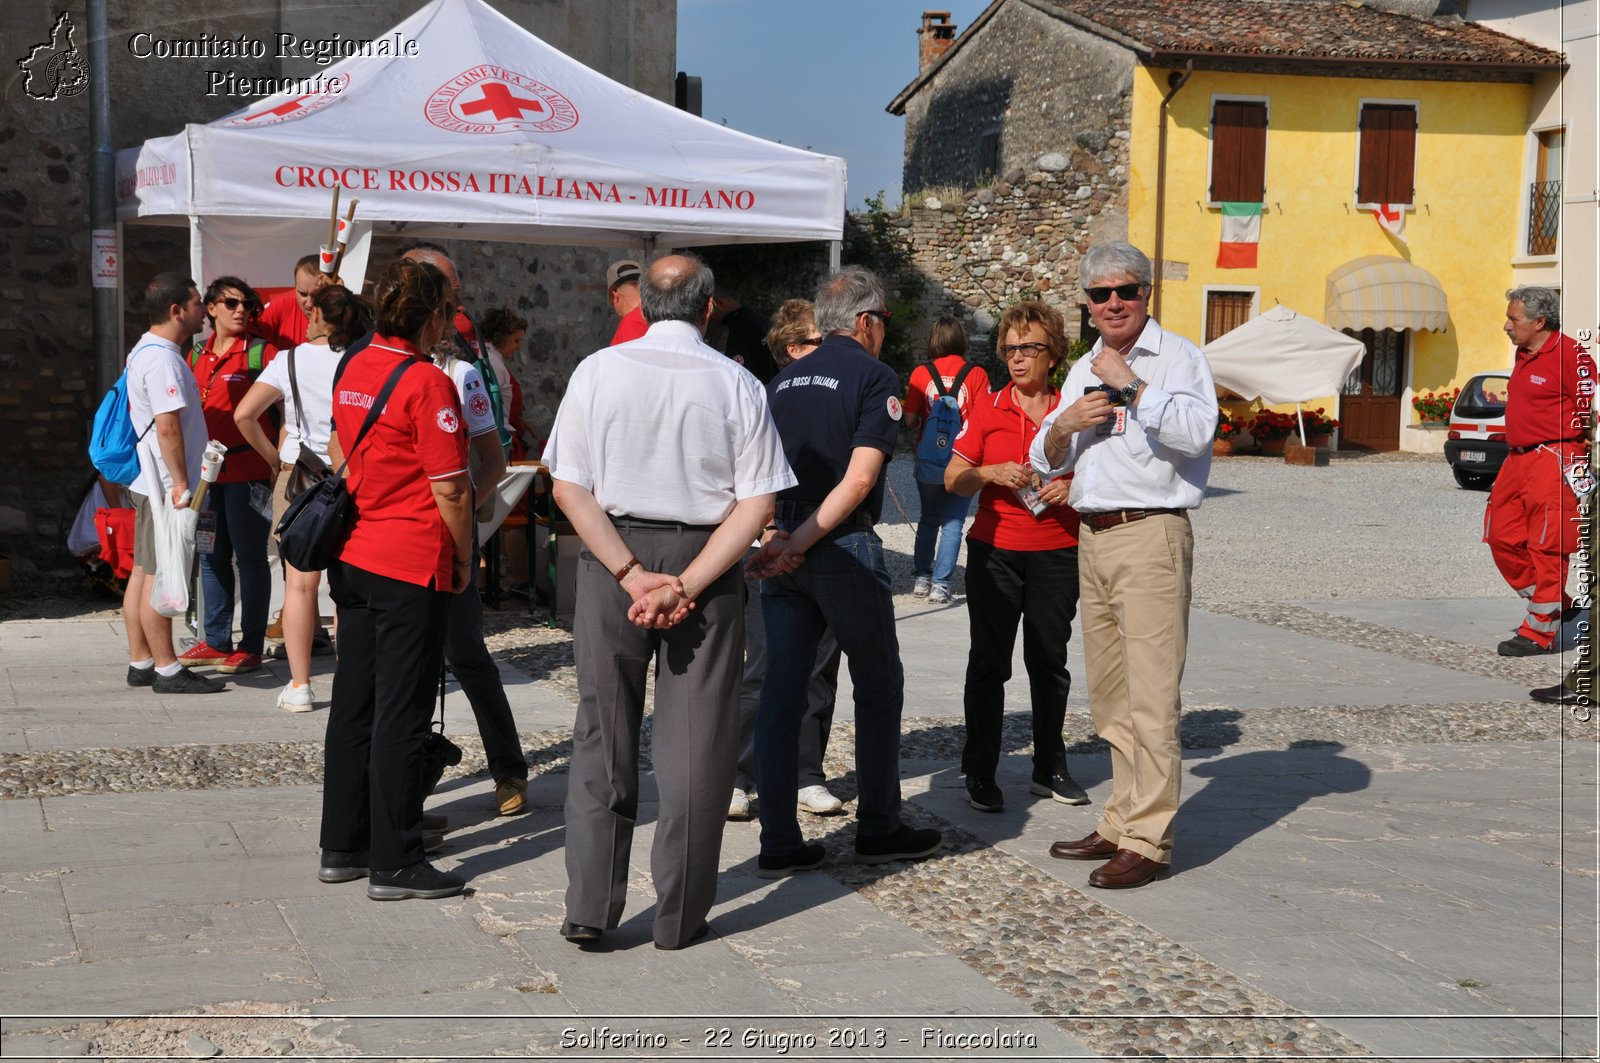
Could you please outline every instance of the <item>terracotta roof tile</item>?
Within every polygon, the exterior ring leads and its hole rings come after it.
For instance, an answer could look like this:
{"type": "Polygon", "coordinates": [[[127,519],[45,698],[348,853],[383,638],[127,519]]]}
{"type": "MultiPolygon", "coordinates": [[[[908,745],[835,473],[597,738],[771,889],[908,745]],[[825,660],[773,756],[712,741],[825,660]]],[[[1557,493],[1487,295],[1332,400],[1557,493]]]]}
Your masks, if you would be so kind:
{"type": "Polygon", "coordinates": [[[1453,19],[1413,17],[1341,0],[1033,0],[1040,8],[1054,9],[1081,26],[1124,41],[1149,56],[1164,53],[1246,57],[1349,60],[1539,66],[1559,67],[1561,55],[1473,23],[1453,19]]]}

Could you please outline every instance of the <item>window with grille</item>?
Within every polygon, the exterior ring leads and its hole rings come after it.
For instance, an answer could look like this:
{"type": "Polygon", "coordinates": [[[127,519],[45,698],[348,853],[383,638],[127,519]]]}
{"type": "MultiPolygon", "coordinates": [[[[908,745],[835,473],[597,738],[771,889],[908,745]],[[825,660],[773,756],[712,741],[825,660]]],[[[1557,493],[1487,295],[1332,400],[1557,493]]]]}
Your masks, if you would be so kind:
{"type": "Polygon", "coordinates": [[[1362,204],[1410,205],[1414,200],[1415,153],[1418,124],[1417,107],[1413,104],[1387,104],[1365,103],[1361,108],[1359,131],[1360,141],[1356,200],[1362,204]]]}
{"type": "Polygon", "coordinates": [[[1246,322],[1252,317],[1254,291],[1209,291],[1206,295],[1205,343],[1209,343],[1246,322]]]}
{"type": "Polygon", "coordinates": [[[1265,198],[1265,165],[1267,118],[1267,104],[1263,101],[1216,100],[1212,112],[1212,150],[1209,198],[1211,202],[1263,202],[1265,198]]]}

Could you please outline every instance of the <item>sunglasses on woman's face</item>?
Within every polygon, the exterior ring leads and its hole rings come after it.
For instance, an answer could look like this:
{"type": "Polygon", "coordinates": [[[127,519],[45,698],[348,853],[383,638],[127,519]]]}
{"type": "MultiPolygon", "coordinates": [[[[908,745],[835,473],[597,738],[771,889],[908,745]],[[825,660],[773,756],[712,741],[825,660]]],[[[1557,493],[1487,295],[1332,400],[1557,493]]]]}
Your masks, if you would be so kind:
{"type": "Polygon", "coordinates": [[[255,312],[257,308],[256,304],[247,299],[236,297],[227,297],[217,301],[231,312],[237,310],[242,306],[249,312],[255,312]]]}

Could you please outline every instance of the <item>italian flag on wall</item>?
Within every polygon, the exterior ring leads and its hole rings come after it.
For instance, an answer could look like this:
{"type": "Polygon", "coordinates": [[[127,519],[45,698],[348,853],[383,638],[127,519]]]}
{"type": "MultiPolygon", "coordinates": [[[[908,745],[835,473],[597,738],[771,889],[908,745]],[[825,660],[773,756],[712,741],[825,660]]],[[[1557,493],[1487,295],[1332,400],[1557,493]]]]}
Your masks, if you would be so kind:
{"type": "Polygon", "coordinates": [[[1218,268],[1252,269],[1257,267],[1257,255],[1259,243],[1262,203],[1221,203],[1221,234],[1217,263],[1218,268]]]}

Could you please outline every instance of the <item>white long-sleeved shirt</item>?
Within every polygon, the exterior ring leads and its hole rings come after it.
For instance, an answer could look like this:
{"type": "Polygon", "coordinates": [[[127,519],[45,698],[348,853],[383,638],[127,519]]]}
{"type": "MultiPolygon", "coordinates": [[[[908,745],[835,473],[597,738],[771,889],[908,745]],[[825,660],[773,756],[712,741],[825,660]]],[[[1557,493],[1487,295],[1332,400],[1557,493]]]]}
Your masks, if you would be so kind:
{"type": "Polygon", "coordinates": [[[1093,371],[1093,361],[1103,348],[1100,342],[1067,373],[1061,405],[1046,417],[1030,450],[1030,463],[1048,479],[1074,471],[1069,503],[1081,513],[1090,514],[1124,509],[1195,508],[1200,505],[1208,478],[1218,410],[1212,373],[1203,354],[1192,342],[1162,328],[1153,320],[1148,320],[1128,356],[1129,367],[1146,385],[1127,417],[1126,430],[1122,435],[1101,435],[1098,425],[1074,434],[1060,465],[1051,466],[1044,449],[1049,429],[1064,410],[1084,394],[1085,389],[1105,383],[1093,371]]]}

